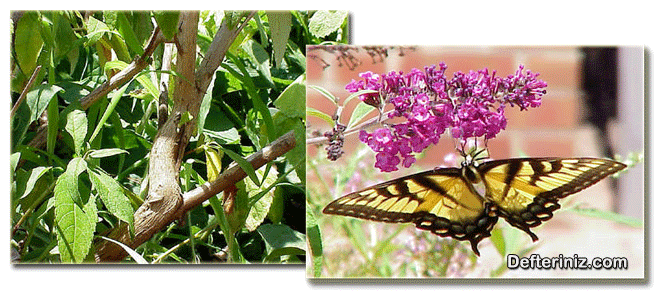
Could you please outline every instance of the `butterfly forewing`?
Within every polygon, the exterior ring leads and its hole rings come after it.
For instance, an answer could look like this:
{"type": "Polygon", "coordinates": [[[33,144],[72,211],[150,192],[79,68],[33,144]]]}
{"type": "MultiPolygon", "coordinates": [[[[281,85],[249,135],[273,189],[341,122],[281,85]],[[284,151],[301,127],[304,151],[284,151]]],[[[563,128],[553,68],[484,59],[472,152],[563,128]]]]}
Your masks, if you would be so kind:
{"type": "Polygon", "coordinates": [[[611,160],[590,158],[522,158],[518,159],[499,160],[487,162],[478,167],[486,185],[487,194],[486,198],[492,201],[497,205],[500,215],[512,225],[521,229],[529,234],[534,241],[538,239],[529,228],[540,225],[542,221],[548,220],[553,216],[552,212],[560,208],[559,199],[575,193],[592,185],[604,178],[626,167],[625,165],[611,160]]]}

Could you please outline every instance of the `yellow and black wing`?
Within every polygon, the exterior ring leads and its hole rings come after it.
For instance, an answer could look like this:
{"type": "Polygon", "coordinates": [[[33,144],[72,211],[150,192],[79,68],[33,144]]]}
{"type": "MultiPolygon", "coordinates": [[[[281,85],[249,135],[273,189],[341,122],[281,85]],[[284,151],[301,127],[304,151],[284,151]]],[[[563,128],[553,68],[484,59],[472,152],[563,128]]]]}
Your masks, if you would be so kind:
{"type": "Polygon", "coordinates": [[[560,208],[558,200],[589,187],[602,179],[623,169],[626,165],[612,160],[592,158],[517,158],[485,162],[477,167],[486,188],[486,198],[494,203],[497,207],[497,214],[502,217],[512,225],[528,233],[534,242],[539,238],[530,229],[551,218],[554,211],[560,208]]]}
{"type": "Polygon", "coordinates": [[[415,224],[418,228],[431,231],[440,236],[470,241],[474,252],[479,255],[477,244],[483,239],[490,236],[490,232],[497,221],[496,207],[487,202],[475,192],[473,188],[461,174],[461,170],[457,168],[444,168],[427,171],[382,183],[347,195],[333,201],[324,208],[323,213],[348,216],[383,222],[400,223],[410,222],[415,224]]]}

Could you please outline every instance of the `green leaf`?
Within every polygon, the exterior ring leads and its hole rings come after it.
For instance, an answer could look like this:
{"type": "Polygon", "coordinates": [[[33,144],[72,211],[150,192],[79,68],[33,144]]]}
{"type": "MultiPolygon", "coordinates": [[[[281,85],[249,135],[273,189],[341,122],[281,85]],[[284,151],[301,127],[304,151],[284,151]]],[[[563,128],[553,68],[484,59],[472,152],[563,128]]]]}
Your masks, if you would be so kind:
{"type": "Polygon", "coordinates": [[[124,195],[124,191],[121,185],[114,179],[102,171],[94,171],[88,168],[88,174],[93,185],[107,209],[115,216],[128,224],[132,235],[134,230],[133,221],[134,213],[129,199],[124,195]]]}
{"type": "Polygon", "coordinates": [[[33,122],[38,119],[45,110],[52,99],[57,93],[63,89],[55,85],[41,84],[35,86],[31,91],[26,94],[25,102],[30,110],[30,122],[33,122]]]}
{"type": "Polygon", "coordinates": [[[88,167],[86,163],[81,157],[76,157],[69,162],[65,171],[57,180],[54,190],[56,194],[58,190],[62,193],[66,194],[70,199],[81,207],[83,206],[80,194],[78,190],[78,175],[88,167]]]}
{"type": "MultiPolygon", "coordinates": [[[[247,217],[245,221],[245,228],[249,231],[253,231],[264,221],[267,216],[273,201],[273,196],[269,193],[263,196],[251,207],[247,217]]],[[[259,191],[255,189],[254,190],[250,190],[247,192],[254,192],[259,191]]],[[[250,181],[246,181],[246,183],[251,183],[250,181]]]]}
{"type": "Polygon", "coordinates": [[[50,101],[47,107],[48,124],[47,129],[47,153],[54,154],[57,138],[59,131],[59,104],[57,96],[53,96],[50,101]]]}
{"type": "Polygon", "coordinates": [[[305,118],[305,110],[301,107],[306,104],[306,99],[305,76],[301,75],[281,93],[279,97],[274,101],[274,105],[279,109],[286,115],[290,117],[297,118],[305,118]]]}
{"type": "Polygon", "coordinates": [[[25,171],[21,169],[15,173],[15,188],[12,195],[12,208],[19,208],[21,212],[27,212],[30,208],[34,209],[44,198],[52,192],[55,180],[52,176],[52,173],[46,173],[53,168],[40,166],[35,168],[30,171],[25,171]]]}
{"type": "Polygon", "coordinates": [[[331,116],[327,114],[313,108],[307,107],[306,111],[306,115],[315,117],[319,118],[323,120],[331,126],[334,126],[335,123],[331,116]]]}
{"type": "Polygon", "coordinates": [[[100,238],[105,240],[116,244],[123,248],[130,256],[132,258],[139,264],[149,264],[141,255],[131,248],[126,245],[112,239],[102,236],[100,236],[100,238]]]}
{"type": "Polygon", "coordinates": [[[37,181],[48,171],[53,167],[37,167],[33,169],[32,168],[30,175],[30,176],[27,181],[25,190],[22,195],[19,199],[21,199],[25,197],[32,192],[33,189],[37,181]]]}
{"type": "MultiPolygon", "coordinates": [[[[132,17],[132,14],[137,12],[131,11],[124,11],[117,14],[117,28],[119,32],[126,42],[126,44],[132,53],[139,55],[143,54],[144,50],[141,43],[138,39],[138,37],[129,20],[129,17],[132,17]]],[[[147,16],[143,16],[138,12],[135,18],[137,18],[138,22],[142,19],[149,17],[147,16]]],[[[151,28],[147,26],[141,27],[135,27],[143,30],[147,30],[151,31],[151,28]]]]}
{"type": "Polygon", "coordinates": [[[91,246],[97,218],[96,201],[94,196],[90,196],[87,202],[82,207],[77,203],[76,199],[81,200],[78,187],[78,176],[82,171],[86,169],[86,162],[81,158],[74,158],[69,163],[66,170],[58,179],[54,188],[55,208],[55,221],[60,230],[58,232],[58,245],[62,262],[69,263],[73,262],[80,263],[87,255],[91,246]]]}
{"type": "Polygon", "coordinates": [[[273,195],[273,199],[267,215],[268,219],[274,224],[279,224],[282,220],[283,215],[284,211],[284,193],[282,187],[279,186],[274,189],[273,195]]]}
{"type": "Polygon", "coordinates": [[[305,235],[290,228],[289,226],[281,224],[273,225],[275,224],[265,224],[258,227],[257,231],[263,239],[266,245],[267,256],[264,258],[264,262],[280,262],[277,258],[286,255],[304,255],[306,247],[305,239],[305,235]]]}
{"type": "Polygon", "coordinates": [[[171,40],[177,32],[179,24],[179,19],[180,11],[154,11],[153,13],[155,19],[163,34],[166,39],[171,40]]]}
{"type": "Polygon", "coordinates": [[[268,169],[268,175],[264,176],[266,169],[265,165],[255,172],[263,179],[263,183],[260,185],[248,179],[245,180],[245,188],[251,202],[257,198],[258,199],[250,208],[244,227],[250,231],[254,231],[263,221],[267,216],[273,203],[274,191],[271,186],[277,181],[277,173],[276,169],[268,169]]]}
{"type": "Polygon", "coordinates": [[[330,92],[324,88],[314,85],[307,86],[319,92],[324,97],[328,99],[332,104],[337,105],[339,99],[336,97],[330,92]]]}
{"type": "Polygon", "coordinates": [[[88,40],[85,44],[86,46],[90,46],[95,44],[102,38],[105,33],[111,33],[110,29],[104,22],[100,21],[92,16],[87,19],[87,30],[88,34],[86,36],[88,40]]]}
{"type": "MultiPolygon", "coordinates": [[[[144,71],[134,77],[144,88],[152,96],[144,96],[144,98],[151,98],[151,99],[159,97],[159,91],[149,77],[148,73],[144,71]]],[[[128,65],[128,63],[121,61],[108,61],[104,66],[104,70],[106,71],[110,69],[116,69],[121,70],[125,69],[128,65]]],[[[123,91],[122,92],[123,95],[123,91]]]]}
{"type": "Polygon", "coordinates": [[[30,126],[31,122],[29,121],[31,117],[29,108],[26,103],[22,103],[18,108],[11,122],[11,150],[14,151],[17,149],[22,142],[29,126],[30,126]]]}
{"type": "Polygon", "coordinates": [[[494,246],[502,257],[505,257],[507,253],[507,249],[504,237],[501,229],[497,228],[497,229],[491,231],[491,237],[490,239],[494,246]]]}
{"type": "Polygon", "coordinates": [[[39,13],[35,11],[26,11],[18,21],[16,27],[14,38],[14,49],[17,62],[21,70],[27,77],[31,76],[37,64],[37,59],[40,53],[44,43],[39,32],[40,28],[39,13]]]}
{"type": "MultiPolygon", "coordinates": [[[[198,134],[202,134],[204,130],[205,125],[208,114],[211,107],[211,103],[213,99],[213,87],[215,84],[216,77],[222,73],[216,73],[213,77],[206,91],[203,96],[198,115],[198,122],[197,126],[198,130],[198,134]]],[[[217,113],[218,115],[223,116],[225,115],[222,113],[217,113]]]]}
{"type": "Polygon", "coordinates": [[[54,53],[55,57],[55,64],[59,63],[60,59],[67,58],[71,66],[69,70],[73,71],[78,60],[79,56],[79,49],[83,38],[78,38],[74,32],[68,18],[66,17],[64,12],[58,11],[60,12],[54,12],[57,16],[54,24],[53,33],[55,37],[55,49],[54,53]]]}
{"type": "Polygon", "coordinates": [[[113,93],[111,100],[109,104],[98,123],[89,140],[91,143],[95,138],[98,134],[107,120],[113,112],[118,103],[125,91],[129,84],[128,82],[125,86],[118,90],[113,93]]]}
{"type": "Polygon", "coordinates": [[[609,211],[604,211],[597,209],[593,208],[571,207],[570,210],[582,215],[586,216],[595,217],[616,222],[619,223],[634,227],[641,228],[643,227],[643,220],[619,214],[609,211]]]}
{"type": "Polygon", "coordinates": [[[285,154],[286,159],[291,165],[295,167],[296,173],[304,182],[305,177],[304,176],[306,167],[304,163],[306,158],[306,149],[305,145],[306,135],[306,129],[301,118],[293,118],[283,115],[283,112],[279,111],[273,115],[273,119],[277,128],[277,136],[282,136],[290,131],[294,131],[295,139],[297,143],[294,148],[285,154]]]}
{"type": "Polygon", "coordinates": [[[321,236],[320,229],[318,222],[309,204],[310,203],[306,203],[306,237],[311,251],[312,259],[312,271],[315,277],[319,277],[321,274],[321,270],[323,259],[323,253],[322,240],[321,236]]]}
{"type": "MultiPolygon", "coordinates": [[[[236,118],[236,122],[240,123],[238,116],[231,108],[222,109],[209,101],[209,110],[202,114],[202,108],[200,108],[200,123],[204,121],[204,127],[202,133],[218,142],[220,145],[231,144],[239,144],[241,137],[237,129],[241,128],[240,124],[235,124],[227,114],[232,115],[236,118]],[[202,118],[203,114],[207,118],[202,118]],[[209,113],[214,115],[209,116],[209,113]]],[[[203,108],[204,103],[203,101],[202,106],[203,108]]]]}
{"type": "Polygon", "coordinates": [[[21,153],[19,152],[15,152],[10,155],[10,168],[11,168],[10,172],[15,172],[16,170],[17,165],[21,157],[21,153]]]}
{"type": "Polygon", "coordinates": [[[348,15],[348,11],[318,11],[310,18],[309,29],[310,33],[314,36],[319,38],[323,38],[338,30],[341,27],[348,15]]]}
{"type": "Polygon", "coordinates": [[[306,226],[307,238],[309,241],[311,251],[313,256],[321,256],[323,253],[322,244],[322,240],[319,227],[318,222],[308,202],[306,205],[306,226]]]}
{"type": "Polygon", "coordinates": [[[221,147],[222,151],[239,165],[242,169],[249,177],[254,183],[260,183],[259,179],[256,174],[254,169],[250,163],[242,157],[234,152],[230,150],[223,147],[221,147]]]}
{"type": "MultiPolygon", "coordinates": [[[[260,113],[264,121],[265,126],[269,141],[272,141],[276,139],[276,131],[274,128],[273,120],[271,115],[269,109],[257,92],[254,83],[250,77],[247,69],[243,65],[241,60],[237,57],[227,52],[227,57],[231,59],[235,66],[238,67],[241,73],[236,72],[233,68],[223,63],[223,68],[229,72],[243,83],[244,88],[247,92],[249,97],[253,104],[254,109],[260,113]]],[[[254,144],[259,145],[259,142],[254,144]]]]}
{"type": "Polygon", "coordinates": [[[107,148],[109,149],[94,150],[89,153],[89,157],[94,158],[101,158],[108,157],[124,153],[128,154],[128,151],[122,149],[116,148],[107,148]]]}
{"type": "Polygon", "coordinates": [[[237,144],[240,140],[240,136],[238,132],[235,128],[232,128],[224,131],[204,130],[204,134],[209,137],[215,140],[220,144],[237,144]]]}
{"type": "Polygon", "coordinates": [[[88,124],[87,118],[84,111],[78,110],[74,110],[67,114],[67,119],[65,129],[71,136],[73,139],[74,146],[74,150],[77,155],[81,155],[82,148],[84,143],[87,132],[88,124]]]}
{"type": "MultiPolygon", "coordinates": [[[[270,57],[268,53],[259,43],[252,40],[247,40],[241,47],[247,54],[250,60],[256,65],[256,69],[262,77],[264,77],[270,86],[274,86],[270,72],[270,57]]],[[[244,74],[248,74],[245,71],[244,74]]],[[[249,75],[244,75],[247,77],[249,75]]]]}
{"type": "Polygon", "coordinates": [[[274,57],[277,67],[281,67],[281,63],[286,49],[286,45],[288,40],[292,25],[291,17],[291,13],[287,11],[266,11],[270,27],[272,43],[273,43],[273,53],[274,57]]]}
{"type": "Polygon", "coordinates": [[[193,120],[194,118],[192,114],[190,112],[186,111],[181,115],[181,118],[178,124],[178,127],[180,127],[189,122],[193,120]]]}
{"type": "Polygon", "coordinates": [[[376,90],[364,89],[351,94],[345,99],[343,104],[346,105],[351,101],[356,98],[363,94],[374,93],[379,93],[376,90]]]}
{"type": "Polygon", "coordinates": [[[128,48],[123,38],[119,35],[114,34],[109,36],[108,40],[110,45],[112,49],[115,53],[118,59],[122,61],[129,62],[133,59],[132,58],[129,53],[128,48]]]}
{"type": "Polygon", "coordinates": [[[363,102],[360,102],[353,111],[351,115],[351,117],[347,126],[347,130],[353,127],[358,124],[361,120],[368,116],[371,112],[378,110],[372,106],[367,104],[363,102]]]}

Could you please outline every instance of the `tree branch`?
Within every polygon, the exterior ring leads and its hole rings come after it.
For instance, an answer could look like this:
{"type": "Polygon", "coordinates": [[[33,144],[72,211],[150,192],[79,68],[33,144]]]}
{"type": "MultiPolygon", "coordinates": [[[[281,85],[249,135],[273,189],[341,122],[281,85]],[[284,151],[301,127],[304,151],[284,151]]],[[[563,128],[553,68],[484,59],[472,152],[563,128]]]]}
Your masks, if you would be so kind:
{"type": "Polygon", "coordinates": [[[235,27],[229,27],[229,24],[233,22],[228,19],[228,17],[225,17],[210,46],[195,75],[197,83],[199,89],[205,92],[211,81],[213,76],[222,62],[227,51],[237,36],[243,28],[257,11],[250,11],[245,20],[235,27]]]}
{"type": "MultiPolygon", "coordinates": [[[[246,177],[246,173],[234,162],[213,182],[208,182],[184,194],[183,195],[184,203],[180,210],[184,213],[201,204],[213,196],[225,190],[228,186],[237,182],[246,177]]],[[[255,170],[269,162],[274,160],[294,148],[296,144],[294,131],[290,131],[256,153],[250,156],[246,159],[252,166],[255,170]]]]}
{"type": "MultiPolygon", "coordinates": [[[[150,238],[154,233],[159,231],[165,226],[175,220],[177,216],[181,216],[210,198],[215,195],[221,192],[229,186],[245,178],[247,174],[236,163],[232,163],[214,182],[208,182],[184,194],[183,195],[183,204],[175,214],[167,214],[167,221],[162,223],[161,228],[148,228],[137,223],[143,223],[146,219],[136,220],[135,229],[136,227],[135,239],[131,241],[126,224],[121,227],[122,231],[116,231],[108,236],[112,239],[120,241],[125,240],[126,244],[132,248],[136,248],[150,238]],[[145,229],[151,229],[147,235],[145,229]],[[143,229],[138,232],[138,228],[143,229]]],[[[283,155],[294,148],[296,144],[294,131],[290,131],[262,149],[246,159],[255,170],[283,155]]],[[[96,258],[97,262],[106,262],[119,261],[128,254],[116,244],[106,241],[97,249],[96,258]],[[104,249],[111,249],[114,251],[104,250],[104,249]]],[[[146,214],[156,214],[155,212],[142,209],[146,206],[141,206],[135,214],[136,216],[146,214]]]]}
{"type": "Polygon", "coordinates": [[[115,75],[109,80],[105,82],[80,100],[83,109],[87,109],[99,99],[103,97],[113,90],[123,85],[144,69],[148,64],[149,59],[158,46],[165,41],[164,37],[157,27],[152,34],[146,47],[145,47],[144,52],[141,56],[134,60],[124,69],[115,75]]]}
{"type": "MultiPolygon", "coordinates": [[[[162,228],[176,219],[175,214],[182,204],[181,190],[179,184],[179,176],[180,162],[183,155],[179,153],[181,144],[181,135],[184,127],[179,126],[182,112],[173,113],[159,129],[156,135],[150,152],[149,171],[148,179],[149,187],[147,198],[134,214],[135,237],[131,238],[127,226],[117,227],[110,233],[109,237],[134,249],[147,240],[162,228]]],[[[177,37],[177,68],[183,79],[178,77],[173,100],[181,106],[181,102],[193,99],[196,95],[186,80],[190,81],[193,77],[193,72],[188,67],[194,67],[198,16],[198,12],[183,12],[177,37]]],[[[102,239],[97,246],[96,261],[113,261],[122,259],[127,253],[118,245],[102,239]]]]}
{"type": "MultiPolygon", "coordinates": [[[[79,100],[84,111],[101,98],[106,96],[111,91],[123,85],[144,69],[148,64],[148,60],[155,50],[157,46],[165,41],[164,37],[157,27],[151,35],[148,45],[145,48],[143,54],[132,62],[124,69],[115,75],[84,97],[79,100]]],[[[46,139],[47,127],[39,130],[33,139],[28,144],[28,146],[40,149],[46,144],[46,139]]]]}
{"type": "Polygon", "coordinates": [[[10,118],[13,118],[18,108],[25,98],[27,93],[28,93],[36,79],[36,78],[40,71],[42,66],[38,65],[33,72],[33,73],[28,82],[25,86],[18,99],[12,109],[11,108],[10,118]]]}

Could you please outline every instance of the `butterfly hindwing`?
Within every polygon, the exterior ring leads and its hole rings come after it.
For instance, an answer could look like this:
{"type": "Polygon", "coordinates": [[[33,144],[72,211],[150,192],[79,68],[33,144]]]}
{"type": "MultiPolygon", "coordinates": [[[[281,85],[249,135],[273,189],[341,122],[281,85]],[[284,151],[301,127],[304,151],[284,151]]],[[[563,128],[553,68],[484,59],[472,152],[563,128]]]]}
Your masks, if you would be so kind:
{"type": "Polygon", "coordinates": [[[591,158],[521,158],[517,159],[496,160],[484,163],[478,167],[486,187],[486,198],[494,202],[498,208],[498,214],[512,225],[528,233],[534,242],[539,238],[529,229],[551,218],[554,211],[560,208],[558,200],[588,187],[602,179],[626,167],[625,165],[611,160],[591,158]]]}
{"type": "Polygon", "coordinates": [[[497,221],[496,207],[492,206],[475,193],[462,177],[460,169],[454,168],[446,168],[432,170],[385,182],[345,196],[333,201],[324,208],[323,213],[349,216],[383,222],[394,222],[398,223],[411,222],[421,229],[427,230],[444,237],[452,237],[459,240],[469,240],[474,251],[478,254],[477,244],[483,239],[490,236],[490,232],[497,221]]]}

